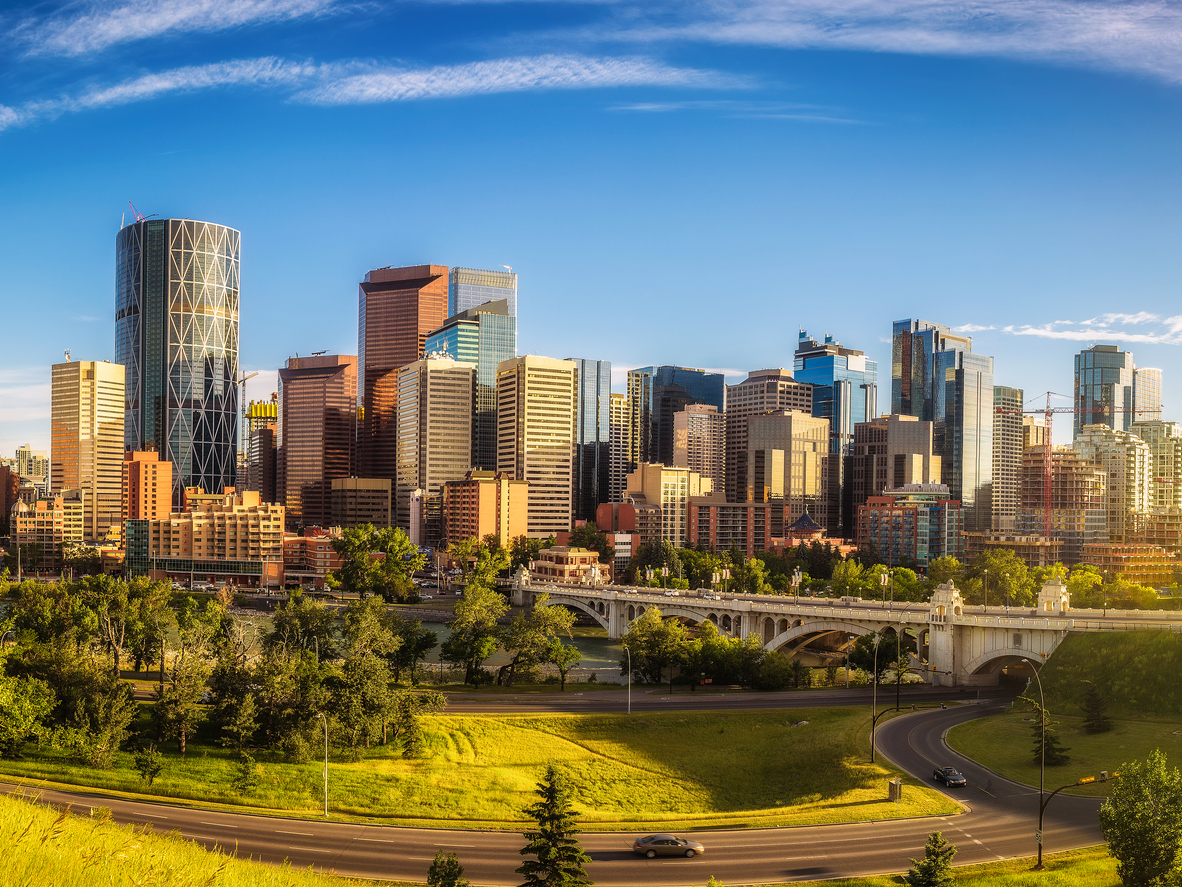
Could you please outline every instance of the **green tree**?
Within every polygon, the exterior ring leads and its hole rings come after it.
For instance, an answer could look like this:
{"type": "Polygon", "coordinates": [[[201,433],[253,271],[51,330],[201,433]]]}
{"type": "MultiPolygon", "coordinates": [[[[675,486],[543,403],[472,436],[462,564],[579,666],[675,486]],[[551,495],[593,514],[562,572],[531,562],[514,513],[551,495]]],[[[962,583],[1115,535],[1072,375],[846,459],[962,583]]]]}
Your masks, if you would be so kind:
{"type": "Polygon", "coordinates": [[[347,591],[361,595],[376,594],[390,602],[417,597],[411,576],[426,565],[426,557],[400,528],[376,528],[369,523],[360,526],[343,530],[340,536],[332,540],[333,549],[341,559],[341,567],[329,575],[347,591]]]}
{"type": "Polygon", "coordinates": [[[862,592],[866,590],[865,581],[867,572],[855,559],[847,559],[837,564],[834,568],[830,581],[835,593],[841,596],[862,596],[862,592]]]}
{"type": "Polygon", "coordinates": [[[929,592],[945,582],[952,581],[959,584],[962,580],[964,572],[963,566],[957,558],[948,556],[933,559],[930,563],[928,569],[928,580],[929,592]]]}
{"type": "Polygon", "coordinates": [[[290,593],[287,601],[274,611],[272,632],[264,639],[264,647],[268,649],[279,647],[300,651],[317,652],[321,659],[331,659],[336,655],[331,643],[332,626],[335,616],[324,604],[306,597],[298,588],[290,593]]]}
{"type": "Polygon", "coordinates": [[[599,531],[595,521],[589,521],[584,525],[576,527],[570,533],[568,544],[572,547],[577,547],[596,551],[599,555],[599,563],[611,564],[614,559],[614,548],[608,541],[606,533],[599,531]]]}
{"type": "Polygon", "coordinates": [[[389,686],[392,679],[385,661],[374,654],[368,653],[350,656],[345,660],[337,677],[332,681],[329,706],[345,742],[355,758],[359,758],[361,746],[367,746],[380,735],[390,713],[389,686]]]}
{"type": "Polygon", "coordinates": [[[448,661],[465,669],[465,683],[477,684],[477,675],[483,664],[498,648],[498,621],[508,610],[508,603],[500,593],[477,582],[470,581],[463,596],[454,607],[454,619],[449,625],[452,633],[442,647],[442,655],[448,661]]]}
{"type": "Polygon", "coordinates": [[[562,634],[571,639],[575,616],[567,607],[549,604],[549,595],[543,592],[536,595],[532,609],[514,614],[509,625],[500,633],[500,644],[511,658],[509,662],[500,668],[497,679],[499,685],[511,686],[519,670],[531,673],[540,664],[547,660],[553,642],[562,634]]]}
{"type": "Polygon", "coordinates": [[[536,790],[539,800],[525,809],[525,813],[537,823],[537,829],[525,832],[526,845],[520,852],[522,856],[528,857],[516,871],[524,877],[522,887],[588,887],[593,883],[588,877],[584,865],[592,860],[583,850],[576,836],[579,832],[576,825],[570,789],[554,765],[550,764],[536,790]]]}
{"type": "Polygon", "coordinates": [[[1100,826],[1110,854],[1117,862],[1117,872],[1125,887],[1156,887],[1170,883],[1176,868],[1176,859],[1182,834],[1182,775],[1177,768],[1167,768],[1166,755],[1156,749],[1147,760],[1125,763],[1119,768],[1120,777],[1099,811],[1100,826]]]}
{"type": "Polygon", "coordinates": [[[254,758],[249,753],[241,752],[238,761],[231,783],[232,787],[241,795],[247,795],[260,783],[259,768],[254,758]]]}
{"type": "MultiPolygon", "coordinates": [[[[637,619],[632,622],[620,643],[631,651],[631,663],[633,675],[651,683],[661,683],[665,668],[669,669],[670,689],[671,693],[675,668],[684,654],[687,637],[684,625],[677,619],[664,620],[658,607],[650,607],[637,619]]],[[[628,659],[625,655],[620,662],[621,675],[628,675],[628,659]]]]}
{"type": "Polygon", "coordinates": [[[45,722],[54,709],[56,701],[54,693],[44,681],[30,677],[7,677],[0,673],[0,757],[19,757],[22,747],[28,740],[38,738],[45,734],[45,722]]]}
{"type": "Polygon", "coordinates": [[[583,658],[580,650],[572,644],[565,644],[558,638],[554,638],[551,643],[545,660],[558,669],[560,677],[560,692],[564,692],[568,674],[583,658]]]}
{"type": "Polygon", "coordinates": [[[1032,759],[1035,764],[1043,763],[1048,766],[1060,766],[1069,762],[1070,758],[1067,752],[1071,749],[1063,747],[1057,733],[1057,722],[1050,720],[1050,715],[1048,711],[1031,701],[1038,714],[1031,728],[1034,745],[1032,759]]]}
{"type": "Polygon", "coordinates": [[[395,738],[402,744],[402,756],[406,758],[421,758],[424,752],[420,718],[424,714],[442,711],[448,701],[443,694],[436,691],[416,692],[405,690],[396,695],[394,704],[395,718],[395,738]]]}
{"type": "Polygon", "coordinates": [[[438,850],[434,860],[429,869],[427,877],[427,887],[470,887],[470,882],[463,877],[464,870],[455,853],[444,854],[442,850],[438,850]]]}
{"type": "Polygon", "coordinates": [[[940,831],[930,833],[926,843],[924,856],[922,860],[911,859],[912,867],[904,877],[906,882],[913,887],[944,887],[952,882],[952,861],[957,852],[957,848],[946,840],[940,831]]]}
{"type": "Polygon", "coordinates": [[[1085,699],[1081,705],[1084,715],[1084,728],[1086,732],[1093,734],[1107,732],[1113,728],[1112,720],[1107,714],[1109,706],[1107,700],[1094,682],[1088,681],[1085,699]]]}
{"type": "Polygon", "coordinates": [[[542,548],[542,540],[536,539],[521,535],[510,540],[509,556],[510,555],[509,571],[515,574],[520,567],[527,566],[532,561],[536,559],[542,548]]]}
{"type": "Polygon", "coordinates": [[[147,784],[150,789],[157,778],[164,770],[164,755],[160,754],[160,749],[156,748],[155,744],[149,744],[147,748],[137,750],[132,760],[136,771],[140,775],[140,779],[147,784]]]}
{"type": "Polygon", "coordinates": [[[398,638],[400,642],[397,649],[386,657],[397,681],[401,680],[402,670],[408,670],[411,685],[417,683],[417,673],[419,666],[439,643],[438,635],[429,627],[423,625],[421,621],[406,619],[396,613],[390,613],[389,622],[391,630],[398,638]]]}

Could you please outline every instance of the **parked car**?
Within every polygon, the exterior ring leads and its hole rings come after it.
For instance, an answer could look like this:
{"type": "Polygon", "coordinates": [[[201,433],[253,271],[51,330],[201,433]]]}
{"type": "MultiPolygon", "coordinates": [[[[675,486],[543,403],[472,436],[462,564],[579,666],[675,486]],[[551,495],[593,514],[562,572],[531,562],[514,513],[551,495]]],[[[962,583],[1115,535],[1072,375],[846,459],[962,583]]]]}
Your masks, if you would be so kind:
{"type": "Polygon", "coordinates": [[[966,786],[967,782],[966,777],[953,767],[946,766],[935,769],[933,776],[935,781],[944,783],[948,787],[966,786]]]}
{"type": "Polygon", "coordinates": [[[664,594],[665,596],[674,597],[680,596],[679,595],[678,591],[670,589],[665,591],[664,594]]]}
{"type": "Polygon", "coordinates": [[[633,848],[634,852],[645,856],[651,859],[657,856],[678,856],[693,857],[704,853],[705,849],[702,844],[668,834],[655,834],[639,838],[634,841],[633,848]]]}

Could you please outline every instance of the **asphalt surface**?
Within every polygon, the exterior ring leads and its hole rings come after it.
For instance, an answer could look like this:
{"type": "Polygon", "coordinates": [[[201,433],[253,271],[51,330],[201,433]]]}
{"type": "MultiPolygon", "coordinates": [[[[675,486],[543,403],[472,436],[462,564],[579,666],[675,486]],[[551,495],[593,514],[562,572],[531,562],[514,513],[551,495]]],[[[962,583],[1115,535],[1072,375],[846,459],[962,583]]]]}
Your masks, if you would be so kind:
{"type": "MultiPolygon", "coordinates": [[[[584,833],[580,841],[593,860],[588,875],[601,887],[704,884],[712,874],[724,883],[760,883],[858,876],[906,870],[909,857],[920,857],[927,835],[938,828],[959,848],[958,865],[1034,854],[1039,791],[1004,779],[947,749],[942,737],[952,725],[1003,710],[994,700],[906,714],[879,726],[878,750],[902,769],[930,783],[933,767],[954,764],[968,777],[969,786],[946,792],[969,808],[967,813],[942,817],[796,828],[693,832],[693,838],[706,846],[706,854],[692,859],[645,859],[634,856],[630,848],[636,833],[584,833]]],[[[162,831],[174,831],[201,844],[269,862],[289,862],[354,877],[422,881],[436,850],[456,852],[471,882],[482,885],[516,885],[521,833],[394,828],[313,820],[284,819],[121,800],[92,793],[42,791],[41,800],[85,812],[90,807],[107,807],[117,822],[149,824],[162,831]]],[[[1059,796],[1050,805],[1044,829],[1047,853],[1099,843],[1098,800],[1059,796]]]]}

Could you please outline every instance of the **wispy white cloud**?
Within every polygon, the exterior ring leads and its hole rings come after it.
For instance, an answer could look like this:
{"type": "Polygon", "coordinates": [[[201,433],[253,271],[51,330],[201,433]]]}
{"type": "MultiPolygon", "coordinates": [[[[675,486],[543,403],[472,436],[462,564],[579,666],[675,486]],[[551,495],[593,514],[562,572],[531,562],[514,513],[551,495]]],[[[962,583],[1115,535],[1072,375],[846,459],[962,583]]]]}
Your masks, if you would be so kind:
{"type": "Polygon", "coordinates": [[[338,0],[128,0],[122,2],[94,2],[70,8],[64,13],[42,22],[27,22],[17,30],[30,48],[30,53],[75,56],[97,52],[115,45],[159,36],[191,32],[215,32],[248,25],[271,23],[325,14],[340,6],[338,0]]]}
{"type": "Polygon", "coordinates": [[[838,110],[816,105],[778,102],[735,100],[685,100],[687,101],[647,102],[614,105],[609,110],[627,112],[662,113],[702,111],[716,113],[733,118],[762,119],[783,119],[810,122],[849,124],[860,124],[864,122],[844,115],[838,110]]]}
{"type": "Polygon", "coordinates": [[[959,326],[953,328],[953,332],[970,333],[993,330],[997,329],[997,327],[993,325],[979,325],[970,323],[959,326]]]}
{"type": "Polygon", "coordinates": [[[1117,342],[1131,344],[1182,345],[1182,315],[1164,317],[1144,311],[1135,313],[1112,313],[1080,321],[1068,321],[1058,320],[1039,325],[1010,325],[1002,327],[1002,331],[1012,335],[1087,342],[1117,342]]]}
{"type": "Polygon", "coordinates": [[[11,367],[0,370],[0,455],[11,457],[18,445],[28,442],[36,449],[48,449],[51,390],[50,392],[50,366],[11,367]]]}
{"type": "Polygon", "coordinates": [[[610,28],[589,29],[583,33],[605,40],[658,41],[694,41],[727,44],[849,50],[930,55],[1006,56],[1135,71],[1182,83],[1182,5],[1168,0],[708,0],[698,4],[653,3],[616,20],[610,28]]]}
{"type": "Polygon", "coordinates": [[[113,85],[93,87],[78,94],[34,101],[15,107],[0,106],[0,130],[52,118],[63,114],[110,107],[155,99],[165,95],[236,86],[286,89],[293,100],[324,105],[375,103],[531,90],[600,88],[635,85],[675,86],[680,85],[715,86],[735,85],[735,79],[709,71],[675,67],[638,58],[598,58],[550,55],[531,58],[516,58],[419,69],[379,66],[365,61],[324,64],[288,61],[272,57],[231,61],[146,74],[113,85]]]}
{"type": "Polygon", "coordinates": [[[675,86],[735,86],[739,80],[715,72],[674,67],[642,58],[595,58],[577,55],[544,55],[535,57],[520,57],[420,69],[383,67],[333,79],[296,95],[297,99],[324,105],[373,103],[532,90],[590,88],[642,85],[675,86]]]}

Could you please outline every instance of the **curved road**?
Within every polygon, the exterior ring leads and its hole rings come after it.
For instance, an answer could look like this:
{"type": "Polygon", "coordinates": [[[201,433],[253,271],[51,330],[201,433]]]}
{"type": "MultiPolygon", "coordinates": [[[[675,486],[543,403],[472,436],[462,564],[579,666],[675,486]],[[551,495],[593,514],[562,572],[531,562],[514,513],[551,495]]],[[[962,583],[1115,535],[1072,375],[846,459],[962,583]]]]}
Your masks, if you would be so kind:
{"type": "MultiPolygon", "coordinates": [[[[909,857],[920,857],[928,833],[941,829],[959,849],[956,863],[965,864],[1034,854],[1038,791],[1009,781],[948,750],[942,738],[952,725],[1003,710],[996,701],[906,714],[878,728],[879,752],[917,778],[927,780],[936,764],[956,764],[969,779],[969,786],[948,792],[971,809],[966,813],[944,817],[797,828],[694,832],[694,838],[707,846],[707,853],[694,859],[640,859],[630,852],[632,833],[584,833],[580,840],[592,858],[588,873],[600,887],[702,884],[712,875],[726,883],[760,883],[858,876],[906,870],[909,857]]],[[[325,821],[285,819],[119,800],[91,793],[41,791],[43,801],[76,807],[108,807],[117,822],[150,824],[204,844],[270,862],[284,861],[355,877],[422,881],[437,849],[456,852],[473,884],[516,885],[521,833],[396,828],[325,821]]],[[[1044,833],[1047,853],[1100,842],[1097,815],[1100,800],[1059,796],[1049,807],[1044,833]]]]}

